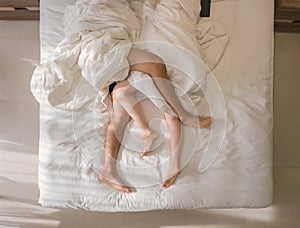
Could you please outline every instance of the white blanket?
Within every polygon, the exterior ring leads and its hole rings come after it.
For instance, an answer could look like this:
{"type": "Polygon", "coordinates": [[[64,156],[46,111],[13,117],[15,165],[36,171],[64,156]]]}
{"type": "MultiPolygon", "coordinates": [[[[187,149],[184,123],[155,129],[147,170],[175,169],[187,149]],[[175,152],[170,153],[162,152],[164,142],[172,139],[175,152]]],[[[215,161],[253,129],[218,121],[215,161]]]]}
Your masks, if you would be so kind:
{"type": "MultiPolygon", "coordinates": [[[[111,52],[108,59],[103,56],[113,47],[117,47],[137,41],[141,34],[141,40],[152,41],[158,40],[178,45],[189,51],[184,53],[185,58],[179,58],[182,65],[192,66],[194,65],[183,60],[190,58],[192,62],[194,54],[204,60],[212,69],[218,63],[225,50],[228,38],[220,26],[210,22],[196,21],[200,8],[193,5],[199,1],[161,1],[156,10],[166,13],[153,16],[153,5],[151,1],[144,5],[137,1],[132,1],[132,8],[143,14],[134,14],[126,1],[92,1],[102,6],[88,8],[84,2],[68,8],[65,20],[70,29],[66,29],[67,38],[59,46],[51,58],[43,58],[43,64],[35,72],[32,83],[33,92],[42,105],[41,112],[41,129],[39,175],[40,203],[47,206],[75,207],[103,211],[134,211],[171,208],[191,208],[212,205],[209,197],[213,195],[218,197],[218,191],[212,189],[219,184],[212,181],[219,169],[209,169],[206,175],[200,174],[216,156],[208,157],[204,166],[199,166],[210,132],[209,130],[198,130],[184,127],[184,134],[193,137],[185,137],[182,152],[181,167],[185,167],[175,185],[164,191],[159,185],[164,176],[168,154],[168,142],[156,142],[160,147],[150,156],[142,160],[132,150],[140,147],[130,135],[138,130],[134,123],[129,123],[124,140],[126,147],[121,150],[118,168],[124,182],[137,188],[137,192],[126,196],[97,181],[97,175],[103,164],[103,148],[105,128],[108,118],[108,100],[106,86],[112,81],[125,79],[128,69],[127,56],[129,48],[117,53],[111,52]],[[119,29],[105,35],[96,29],[100,28],[107,33],[110,25],[106,23],[100,24],[101,20],[109,20],[117,15],[115,23],[119,29]],[[178,30],[173,19],[179,16],[183,30],[178,30]],[[125,70],[115,75],[110,70],[114,69],[116,64],[125,70]],[[141,18],[148,16],[146,25],[141,33],[141,18]],[[94,11],[95,15],[87,20],[86,12],[94,11]],[[78,32],[86,26],[90,26],[88,32],[78,32]],[[161,28],[159,32],[151,32],[151,29],[161,28]],[[85,18],[79,17],[80,13],[84,13],[85,18]],[[175,4],[169,8],[164,4],[175,4]],[[196,153],[190,153],[191,146],[196,153]],[[90,51],[95,51],[95,55],[90,55],[90,51]],[[173,16],[168,20],[167,13],[173,16]],[[122,6],[121,13],[117,3],[122,6]],[[124,29],[119,28],[121,22],[124,29]],[[82,18],[85,23],[80,24],[82,18]],[[198,29],[193,30],[190,25],[198,29]],[[108,47],[105,50],[99,47],[108,47]],[[102,12],[101,7],[106,7],[102,12]],[[49,80],[49,75],[54,76],[49,80]],[[181,7],[180,11],[175,7],[181,7]]],[[[183,80],[183,74],[172,67],[174,59],[168,57],[169,52],[159,51],[158,46],[176,52],[166,44],[159,46],[148,42],[139,46],[162,56],[168,65],[168,73],[175,87],[184,89],[188,94],[189,102],[181,96],[184,92],[175,90],[184,105],[199,103],[199,90],[189,81],[183,80]]],[[[204,88],[207,69],[201,64],[190,70],[188,75],[204,88]]],[[[157,120],[152,123],[166,138],[168,135],[165,124],[161,117],[160,111],[154,107],[152,103],[144,102],[145,110],[156,110],[157,120]]],[[[204,101],[200,106],[202,113],[210,113],[204,101]]],[[[223,196],[224,202],[228,202],[234,195],[223,196]]],[[[224,110],[215,111],[216,118],[224,110]]],[[[228,188],[226,192],[235,193],[228,188]]],[[[214,85],[209,80],[208,85],[214,85]]],[[[228,179],[232,178],[231,173],[228,179]]]]}
{"type": "MultiPolygon", "coordinates": [[[[184,2],[178,1],[163,1],[156,5],[150,1],[146,1],[144,5],[144,23],[141,20],[141,16],[133,11],[126,1],[77,1],[76,4],[67,7],[64,18],[65,30],[65,38],[58,46],[50,57],[35,70],[31,85],[32,92],[39,103],[65,110],[74,110],[93,100],[99,91],[102,100],[106,98],[108,85],[115,81],[123,81],[128,75],[129,67],[127,59],[131,47],[137,47],[141,49],[147,49],[163,58],[170,67],[184,68],[185,72],[192,78],[185,77],[180,74],[175,77],[176,71],[168,72],[173,83],[186,87],[181,93],[191,92],[192,84],[198,84],[203,90],[206,82],[206,68],[197,57],[204,59],[212,69],[214,64],[201,50],[197,38],[196,24],[198,21],[199,1],[184,2]],[[143,43],[133,44],[139,41],[156,41],[161,43],[143,43]],[[196,57],[184,52],[176,48],[186,48],[185,52],[192,52],[196,57]],[[79,84],[86,89],[78,93],[79,84]],[[165,43],[179,46],[170,46],[163,47],[165,43]],[[182,82],[182,80],[189,80],[189,82],[182,82]],[[142,24],[144,24],[141,37],[142,24]],[[195,66],[192,70],[190,66],[195,66]]],[[[215,56],[220,57],[228,37],[226,36],[221,48],[215,56]]],[[[200,33],[200,43],[204,39],[204,35],[200,33]]]]}

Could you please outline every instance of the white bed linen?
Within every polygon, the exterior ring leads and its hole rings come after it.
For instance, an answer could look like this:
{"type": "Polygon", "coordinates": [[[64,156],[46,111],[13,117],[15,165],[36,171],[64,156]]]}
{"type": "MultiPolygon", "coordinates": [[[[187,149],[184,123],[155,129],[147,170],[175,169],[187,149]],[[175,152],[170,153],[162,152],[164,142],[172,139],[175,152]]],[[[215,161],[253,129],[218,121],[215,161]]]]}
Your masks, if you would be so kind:
{"type": "MultiPolygon", "coordinates": [[[[75,113],[69,111],[59,110],[46,106],[41,105],[41,117],[39,178],[40,196],[39,202],[45,206],[71,207],[102,211],[135,211],[174,208],[223,207],[261,207],[270,204],[272,199],[272,92],[273,34],[272,1],[246,0],[232,1],[228,0],[212,3],[212,19],[221,23],[230,34],[230,42],[222,61],[215,67],[214,72],[224,94],[227,114],[226,134],[223,146],[215,161],[206,172],[200,173],[199,164],[201,153],[184,169],[175,185],[165,191],[157,188],[143,188],[136,193],[125,196],[99,184],[93,173],[87,167],[91,164],[82,164],[82,159],[79,154],[72,129],[74,123],[73,119],[78,115],[83,122],[76,122],[80,126],[84,124],[90,125],[91,113],[81,110],[75,113]],[[60,162],[64,170],[56,170],[51,163],[44,162],[50,160],[60,162]],[[70,126],[70,132],[59,126],[70,126]],[[80,178],[74,174],[80,172],[80,178]]],[[[63,30],[61,22],[62,13],[66,5],[74,1],[51,1],[43,0],[41,4],[41,46],[42,62],[46,59],[54,48],[63,37],[63,30]]],[[[215,66],[219,59],[214,61],[213,51],[207,51],[208,61],[212,61],[211,66],[215,66]]],[[[100,154],[96,150],[90,152],[91,158],[100,158],[100,154]]],[[[209,22],[203,19],[202,28],[208,27],[209,22]]],[[[209,36],[205,36],[205,29],[201,29],[202,36],[209,40],[209,36]]],[[[205,38],[201,46],[209,50],[210,46],[205,46],[205,38]]],[[[144,175],[145,181],[151,179],[144,175]]]]}

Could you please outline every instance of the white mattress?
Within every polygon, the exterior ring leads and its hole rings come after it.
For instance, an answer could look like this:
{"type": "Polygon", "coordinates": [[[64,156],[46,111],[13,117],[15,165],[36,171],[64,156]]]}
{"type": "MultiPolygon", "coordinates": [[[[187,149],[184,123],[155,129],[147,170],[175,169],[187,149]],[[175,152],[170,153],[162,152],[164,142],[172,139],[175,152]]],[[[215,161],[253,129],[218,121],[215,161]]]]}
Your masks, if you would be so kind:
{"type": "MultiPolygon", "coordinates": [[[[224,56],[213,72],[224,95],[227,115],[226,120],[226,132],[222,147],[218,154],[205,154],[202,158],[203,163],[195,164],[196,159],[189,163],[187,170],[182,172],[176,184],[169,189],[158,191],[152,194],[146,189],[125,196],[117,192],[101,188],[98,182],[86,182],[92,174],[87,170],[81,170],[82,179],[73,181],[73,186],[66,186],[72,176],[68,170],[72,170],[76,164],[79,152],[73,135],[68,135],[65,130],[59,127],[69,123],[70,129],[73,125],[74,112],[59,110],[45,106],[40,106],[40,154],[39,173],[40,203],[45,206],[82,208],[87,210],[106,211],[139,211],[161,209],[171,209],[221,207],[263,207],[269,205],[272,201],[273,190],[272,167],[272,140],[273,120],[272,99],[273,77],[273,0],[226,0],[212,2],[211,20],[218,22],[223,25],[230,37],[230,41],[224,56]],[[64,164],[65,171],[59,171],[44,162],[46,156],[54,156],[65,153],[65,158],[69,156],[69,163],[64,164]],[[52,128],[55,124],[57,132],[47,131],[48,127],[52,128]],[[61,143],[67,144],[67,150],[61,151],[61,143]],[[57,115],[64,117],[58,119],[57,115]]],[[[42,61],[46,60],[53,49],[63,39],[63,29],[62,20],[64,7],[74,1],[43,0],[41,4],[41,55],[42,61]]],[[[78,111],[77,115],[85,115],[78,111]]]]}

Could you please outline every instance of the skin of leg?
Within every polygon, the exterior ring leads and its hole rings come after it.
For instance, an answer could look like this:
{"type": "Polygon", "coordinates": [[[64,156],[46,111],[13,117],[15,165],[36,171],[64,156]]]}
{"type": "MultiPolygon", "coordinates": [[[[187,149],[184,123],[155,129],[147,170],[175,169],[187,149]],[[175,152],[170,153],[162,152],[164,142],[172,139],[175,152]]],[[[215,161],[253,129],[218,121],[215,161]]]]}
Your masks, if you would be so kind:
{"type": "Polygon", "coordinates": [[[113,170],[114,167],[111,166],[111,159],[112,159],[116,160],[118,156],[118,152],[120,148],[121,143],[120,141],[122,138],[123,132],[126,126],[129,117],[127,113],[122,107],[121,105],[116,102],[114,102],[114,110],[111,116],[111,120],[107,128],[106,135],[105,150],[108,155],[110,155],[105,157],[104,169],[109,171],[113,170]],[[115,108],[116,106],[120,106],[116,109],[115,108]]]}
{"type": "Polygon", "coordinates": [[[168,103],[169,103],[179,116],[186,111],[182,106],[176,95],[173,87],[169,82],[169,78],[167,72],[163,59],[149,52],[148,52],[133,48],[128,57],[128,59],[131,65],[130,70],[135,71],[139,71],[150,75],[153,79],[157,87],[164,97],[168,103]]]}
{"type": "Polygon", "coordinates": [[[166,179],[162,182],[161,186],[165,188],[167,188],[174,184],[178,175],[179,175],[179,158],[181,147],[181,121],[176,117],[164,113],[164,115],[170,134],[170,149],[171,147],[170,160],[168,170],[166,177],[166,179]]]}
{"type": "Polygon", "coordinates": [[[136,95],[136,89],[130,85],[128,81],[126,80],[125,80],[118,83],[117,84],[114,89],[114,100],[119,102],[127,112],[133,120],[135,120],[139,126],[142,130],[144,135],[144,147],[141,156],[143,156],[150,151],[151,144],[152,144],[157,135],[150,127],[148,122],[142,110],[141,103],[137,100],[136,95]]]}
{"type": "Polygon", "coordinates": [[[163,60],[159,57],[149,52],[140,50],[135,48],[133,48],[128,56],[128,60],[130,64],[130,71],[139,71],[150,75],[153,79],[156,86],[162,95],[169,104],[177,114],[182,122],[182,123],[190,126],[204,128],[209,126],[212,122],[212,117],[206,117],[196,116],[192,115],[184,109],[182,105],[178,99],[175,93],[174,89],[169,81],[169,76],[168,78],[166,67],[163,60]]]}
{"type": "Polygon", "coordinates": [[[147,120],[145,118],[142,110],[140,106],[138,101],[135,96],[136,90],[135,88],[131,86],[127,80],[123,80],[125,81],[118,82],[114,89],[114,100],[117,100],[123,107],[133,120],[137,121],[137,123],[142,130],[146,132],[150,131],[147,120]]]}
{"type": "Polygon", "coordinates": [[[103,171],[99,174],[98,178],[120,192],[129,193],[131,192],[131,189],[123,184],[122,180],[119,177],[116,170],[116,162],[121,143],[118,139],[122,139],[123,133],[127,123],[129,119],[129,115],[117,101],[113,101],[113,110],[111,116],[111,120],[107,128],[106,134],[105,153],[105,158],[103,171]]]}

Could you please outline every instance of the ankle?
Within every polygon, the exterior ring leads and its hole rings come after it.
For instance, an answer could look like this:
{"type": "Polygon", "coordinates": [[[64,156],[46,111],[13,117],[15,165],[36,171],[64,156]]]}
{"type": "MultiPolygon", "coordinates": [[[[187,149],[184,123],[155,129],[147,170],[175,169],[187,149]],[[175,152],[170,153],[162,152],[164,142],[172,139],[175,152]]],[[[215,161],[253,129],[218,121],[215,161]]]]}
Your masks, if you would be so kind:
{"type": "Polygon", "coordinates": [[[147,138],[151,136],[152,132],[150,128],[144,128],[143,131],[144,137],[147,138]]]}
{"type": "Polygon", "coordinates": [[[104,166],[101,173],[106,174],[112,173],[115,172],[116,168],[115,170],[115,167],[110,164],[108,165],[104,165],[104,166]]]}
{"type": "Polygon", "coordinates": [[[189,113],[185,111],[181,113],[180,112],[179,119],[182,121],[186,121],[191,118],[192,115],[189,113]]]}

